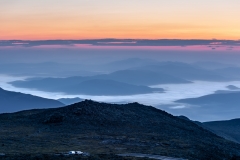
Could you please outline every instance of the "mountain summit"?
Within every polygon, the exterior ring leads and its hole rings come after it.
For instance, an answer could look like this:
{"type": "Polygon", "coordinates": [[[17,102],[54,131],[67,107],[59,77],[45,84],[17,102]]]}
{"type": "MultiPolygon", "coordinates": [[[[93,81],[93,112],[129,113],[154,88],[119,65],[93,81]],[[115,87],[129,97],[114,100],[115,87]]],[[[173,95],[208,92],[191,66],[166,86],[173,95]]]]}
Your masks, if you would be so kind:
{"type": "Polygon", "coordinates": [[[61,108],[57,108],[25,111],[11,114],[4,114],[0,115],[0,140],[3,145],[0,149],[0,152],[17,153],[46,153],[65,152],[71,150],[80,150],[92,154],[90,155],[107,153],[116,154],[133,153],[152,154],[198,160],[196,159],[229,159],[234,155],[240,155],[240,145],[224,139],[200,127],[193,122],[176,117],[156,108],[135,103],[120,105],[114,104],[100,103],[89,100],[85,101],[61,108]]]}

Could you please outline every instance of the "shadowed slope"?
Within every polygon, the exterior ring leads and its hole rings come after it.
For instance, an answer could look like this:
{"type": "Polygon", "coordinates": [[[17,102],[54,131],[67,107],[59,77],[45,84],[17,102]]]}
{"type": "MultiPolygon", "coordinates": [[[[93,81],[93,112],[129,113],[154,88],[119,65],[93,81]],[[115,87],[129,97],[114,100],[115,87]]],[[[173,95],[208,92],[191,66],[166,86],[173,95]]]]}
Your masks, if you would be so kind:
{"type": "Polygon", "coordinates": [[[29,94],[25,94],[16,92],[7,91],[0,88],[0,113],[10,112],[14,112],[22,110],[32,109],[51,108],[64,106],[64,104],[58,101],[35,96],[29,94]]]}
{"type": "Polygon", "coordinates": [[[202,124],[207,127],[212,131],[218,135],[230,140],[234,141],[238,143],[240,143],[240,119],[232,119],[234,120],[222,121],[218,121],[206,122],[202,124]]]}

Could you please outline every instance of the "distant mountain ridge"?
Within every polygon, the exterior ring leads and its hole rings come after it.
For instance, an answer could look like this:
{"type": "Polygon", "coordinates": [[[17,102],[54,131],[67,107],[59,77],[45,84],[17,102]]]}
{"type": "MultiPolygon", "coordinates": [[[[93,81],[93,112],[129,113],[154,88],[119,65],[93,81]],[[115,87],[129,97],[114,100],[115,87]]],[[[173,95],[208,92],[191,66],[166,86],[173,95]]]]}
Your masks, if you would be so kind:
{"type": "Polygon", "coordinates": [[[59,107],[64,106],[64,104],[58,101],[35,96],[29,94],[25,94],[16,92],[7,91],[1,88],[0,89],[0,113],[13,112],[30,109],[34,109],[51,108],[59,107]]]}
{"type": "Polygon", "coordinates": [[[19,87],[34,88],[39,90],[55,92],[63,92],[69,94],[76,94],[95,95],[124,95],[139,94],[143,94],[155,92],[162,92],[165,90],[161,88],[151,88],[146,86],[130,84],[106,79],[94,79],[79,81],[77,80],[82,78],[80,77],[72,77],[67,79],[59,78],[52,78],[36,80],[29,81],[29,83],[25,81],[18,81],[11,83],[14,85],[19,87]]]}
{"type": "MultiPolygon", "coordinates": [[[[59,91],[68,93],[91,94],[95,94],[93,95],[99,94],[103,95],[110,94],[111,92],[117,92],[117,88],[121,90],[124,88],[127,90],[119,92],[119,95],[136,94],[150,93],[155,90],[162,90],[160,89],[152,89],[146,86],[151,85],[171,83],[191,83],[191,82],[183,79],[168,75],[164,73],[158,73],[150,71],[132,70],[120,70],[122,71],[117,71],[109,74],[105,74],[93,76],[84,77],[80,76],[64,78],[49,78],[35,79],[31,79],[24,81],[19,81],[11,82],[14,86],[19,87],[28,88],[32,88],[45,91],[59,91]],[[103,92],[95,92],[97,88],[103,92]],[[109,84],[108,85],[102,82],[107,82],[108,80],[109,84]],[[143,86],[146,89],[143,92],[143,86]],[[88,86],[90,88],[85,88],[88,86]],[[105,86],[105,89],[102,87],[105,86]],[[110,90],[111,87],[111,91],[110,90]]],[[[115,96],[118,93],[114,93],[115,96]]]]}

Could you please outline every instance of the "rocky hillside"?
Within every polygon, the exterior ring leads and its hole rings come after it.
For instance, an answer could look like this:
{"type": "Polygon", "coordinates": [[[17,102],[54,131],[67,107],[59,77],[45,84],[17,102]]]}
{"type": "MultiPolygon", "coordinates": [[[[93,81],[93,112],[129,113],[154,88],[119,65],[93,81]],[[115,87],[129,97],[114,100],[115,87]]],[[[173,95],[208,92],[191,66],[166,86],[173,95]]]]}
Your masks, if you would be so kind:
{"type": "Polygon", "coordinates": [[[101,103],[87,100],[66,107],[49,109],[23,111],[17,113],[0,115],[0,143],[0,152],[8,155],[21,154],[51,154],[65,152],[72,150],[79,150],[90,153],[90,155],[110,154],[113,155],[129,153],[137,153],[166,156],[193,160],[220,159],[230,159],[235,155],[240,155],[240,145],[224,139],[202,128],[190,121],[173,116],[163,111],[152,107],[134,103],[122,105],[101,103]]]}

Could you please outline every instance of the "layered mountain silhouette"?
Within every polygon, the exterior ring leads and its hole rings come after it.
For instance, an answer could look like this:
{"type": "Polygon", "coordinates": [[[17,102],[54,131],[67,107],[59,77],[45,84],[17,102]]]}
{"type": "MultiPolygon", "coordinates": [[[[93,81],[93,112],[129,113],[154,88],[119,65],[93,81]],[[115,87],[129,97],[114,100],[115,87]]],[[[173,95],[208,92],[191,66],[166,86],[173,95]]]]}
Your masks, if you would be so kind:
{"type": "MultiPolygon", "coordinates": [[[[127,83],[133,85],[149,86],[153,85],[164,84],[172,84],[191,83],[190,81],[196,80],[213,81],[229,81],[234,79],[234,76],[225,76],[221,73],[199,67],[196,65],[178,62],[154,62],[153,65],[149,65],[137,67],[133,67],[132,69],[116,71],[108,74],[103,74],[92,76],[79,76],[64,78],[48,78],[34,79],[30,79],[23,81],[17,81],[10,83],[17,87],[32,88],[45,91],[58,91],[68,93],[78,93],[85,94],[84,88],[81,91],[81,83],[90,84],[93,80],[96,81],[95,88],[102,88],[102,80],[110,80],[121,83],[127,83]],[[78,89],[78,92],[74,91],[73,86],[79,86],[75,88],[78,89]],[[96,82],[99,81],[101,80],[101,82],[96,82]],[[99,84],[100,86],[96,85],[99,84]]],[[[143,64],[148,64],[143,61],[138,62],[138,59],[129,59],[128,61],[130,62],[134,61],[138,66],[138,63],[143,64]]],[[[107,95],[111,93],[109,89],[108,91],[100,93],[99,92],[94,94],[95,95],[99,94],[103,95],[107,95]]],[[[149,92],[150,91],[139,92],[133,91],[134,94],[140,94],[149,92]]],[[[129,92],[125,93],[120,93],[120,95],[132,94],[129,92]]],[[[93,87],[90,88],[87,94],[92,94],[91,90],[93,87]]],[[[126,63],[125,61],[120,61],[119,64],[126,63]]],[[[110,83],[109,86],[117,86],[110,83]]],[[[114,87],[112,90],[116,90],[114,87]]]]}
{"type": "Polygon", "coordinates": [[[17,81],[12,83],[16,86],[18,86],[30,88],[35,88],[41,90],[47,91],[62,92],[70,94],[78,94],[97,95],[125,95],[138,94],[142,94],[156,92],[161,92],[165,91],[161,88],[150,88],[150,87],[131,84],[116,81],[112,80],[102,79],[93,79],[82,81],[79,79],[84,79],[86,78],[78,77],[73,77],[69,78],[51,78],[36,80],[30,80],[29,83],[25,81],[17,81]]]}
{"type": "Polygon", "coordinates": [[[50,108],[65,106],[64,105],[64,104],[58,101],[35,96],[29,94],[25,94],[16,92],[7,91],[0,88],[0,113],[13,112],[30,109],[50,108]]]}
{"type": "Polygon", "coordinates": [[[109,94],[113,93],[115,95],[139,94],[145,93],[149,93],[156,90],[161,90],[159,89],[152,89],[146,86],[151,85],[171,83],[191,83],[189,81],[162,73],[158,73],[150,71],[130,70],[124,70],[120,71],[117,71],[109,74],[105,74],[93,76],[84,77],[78,76],[79,77],[57,78],[49,78],[35,79],[31,79],[24,81],[17,81],[10,83],[17,87],[34,88],[39,90],[50,91],[59,91],[67,93],[93,94],[95,95],[98,94],[109,94]],[[122,90],[125,88],[125,91],[122,90]],[[102,90],[101,91],[96,90],[102,90]]]}
{"type": "Polygon", "coordinates": [[[86,100],[66,107],[49,109],[31,110],[10,114],[0,114],[0,140],[2,145],[0,148],[0,153],[11,154],[11,153],[20,154],[24,154],[28,153],[35,154],[49,154],[59,152],[65,152],[71,150],[79,150],[90,153],[91,155],[100,154],[117,154],[132,153],[155,154],[165,156],[195,160],[218,159],[230,159],[235,155],[240,155],[240,145],[236,143],[226,140],[202,128],[190,121],[173,116],[163,111],[150,106],[146,106],[136,103],[122,105],[102,103],[86,100]]]}

